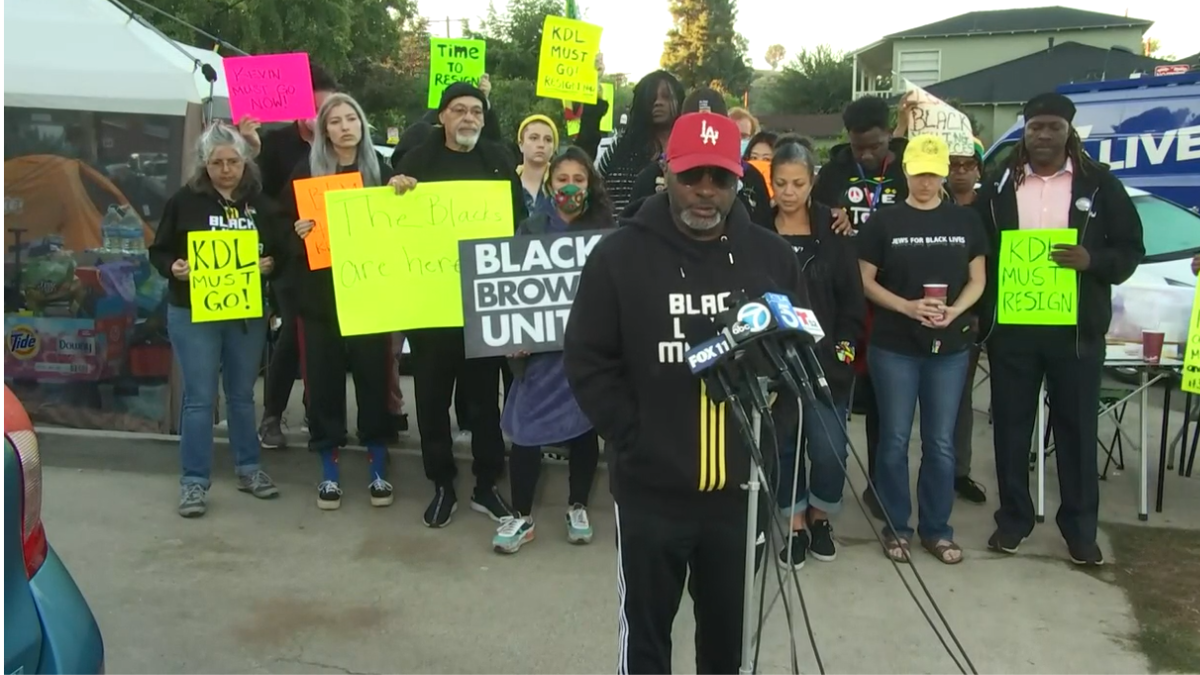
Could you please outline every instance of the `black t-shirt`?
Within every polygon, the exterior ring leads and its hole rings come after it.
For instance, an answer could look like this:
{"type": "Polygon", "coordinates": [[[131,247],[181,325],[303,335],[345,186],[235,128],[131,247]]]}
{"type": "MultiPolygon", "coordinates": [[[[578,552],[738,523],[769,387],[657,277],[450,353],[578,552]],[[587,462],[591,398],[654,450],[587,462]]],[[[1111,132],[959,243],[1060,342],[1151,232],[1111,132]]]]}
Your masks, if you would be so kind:
{"type": "Polygon", "coordinates": [[[497,177],[490,171],[484,158],[478,147],[469,152],[460,152],[454,151],[442,145],[436,154],[434,160],[428,168],[427,182],[478,180],[493,180],[497,177]]]}
{"type": "MultiPolygon", "coordinates": [[[[944,202],[932,211],[919,210],[903,203],[875,214],[859,238],[859,258],[878,267],[877,280],[883,288],[905,299],[918,299],[924,296],[924,284],[947,284],[947,305],[954,303],[969,280],[969,262],[975,258],[986,254],[987,241],[980,218],[973,210],[944,202]]],[[[973,344],[968,311],[960,316],[946,329],[931,329],[906,316],[877,306],[870,339],[872,345],[890,351],[921,356],[957,352],[973,344]]]]}
{"type": "Polygon", "coordinates": [[[262,175],[263,193],[272,199],[279,200],[293,172],[300,162],[308,159],[311,146],[301,135],[296,122],[283,127],[264,132],[261,137],[261,150],[257,162],[262,175]]]}
{"type": "Polygon", "coordinates": [[[793,250],[797,255],[802,267],[816,254],[816,236],[810,233],[805,235],[791,234],[784,234],[780,235],[792,246],[793,250]]]}

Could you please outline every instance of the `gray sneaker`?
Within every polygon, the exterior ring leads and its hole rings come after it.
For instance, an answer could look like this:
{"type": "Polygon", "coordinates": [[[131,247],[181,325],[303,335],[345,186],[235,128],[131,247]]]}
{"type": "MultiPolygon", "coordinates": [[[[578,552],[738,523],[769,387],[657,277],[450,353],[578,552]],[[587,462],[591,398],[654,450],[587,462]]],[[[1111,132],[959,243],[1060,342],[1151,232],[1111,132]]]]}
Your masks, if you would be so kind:
{"type": "Polygon", "coordinates": [[[270,499],[279,496],[279,490],[268,475],[262,469],[249,474],[238,476],[238,483],[237,487],[239,491],[248,493],[259,499],[270,499]]]}
{"type": "Polygon", "coordinates": [[[258,431],[258,437],[260,442],[260,446],[265,449],[282,449],[287,447],[287,440],[282,431],[281,426],[281,419],[277,417],[270,417],[263,419],[258,431]]]}
{"type": "Polygon", "coordinates": [[[202,516],[206,513],[207,490],[203,486],[196,484],[186,484],[181,487],[181,495],[178,510],[179,515],[186,518],[196,518],[202,516]]]}

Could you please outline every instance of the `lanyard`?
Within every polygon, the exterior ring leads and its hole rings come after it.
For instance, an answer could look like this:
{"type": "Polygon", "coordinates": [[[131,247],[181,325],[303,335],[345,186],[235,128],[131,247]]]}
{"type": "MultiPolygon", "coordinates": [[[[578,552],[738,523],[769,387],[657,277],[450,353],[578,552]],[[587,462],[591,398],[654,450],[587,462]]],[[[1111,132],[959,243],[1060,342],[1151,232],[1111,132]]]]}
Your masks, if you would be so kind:
{"type": "MultiPolygon", "coordinates": [[[[868,193],[867,197],[868,201],[868,206],[872,213],[877,208],[881,199],[883,188],[883,182],[888,166],[888,158],[885,157],[880,169],[880,175],[878,181],[875,186],[873,195],[868,193]]],[[[855,164],[860,179],[864,181],[868,180],[862,167],[857,161],[855,164]]]]}

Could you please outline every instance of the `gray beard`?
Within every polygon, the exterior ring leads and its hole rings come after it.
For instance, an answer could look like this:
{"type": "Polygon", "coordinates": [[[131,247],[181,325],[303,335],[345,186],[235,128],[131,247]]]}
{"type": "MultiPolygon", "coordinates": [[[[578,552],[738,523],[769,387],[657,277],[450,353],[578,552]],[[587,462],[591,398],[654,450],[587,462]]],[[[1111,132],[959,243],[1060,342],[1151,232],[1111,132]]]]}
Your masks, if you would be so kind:
{"type": "Polygon", "coordinates": [[[455,143],[460,146],[468,149],[468,151],[473,149],[477,143],[480,137],[480,133],[470,134],[455,133],[455,143]]]}
{"type": "Polygon", "coordinates": [[[718,212],[710,218],[700,218],[694,215],[689,210],[684,210],[680,215],[680,220],[691,230],[698,232],[706,232],[716,228],[723,222],[724,216],[718,212]]]}

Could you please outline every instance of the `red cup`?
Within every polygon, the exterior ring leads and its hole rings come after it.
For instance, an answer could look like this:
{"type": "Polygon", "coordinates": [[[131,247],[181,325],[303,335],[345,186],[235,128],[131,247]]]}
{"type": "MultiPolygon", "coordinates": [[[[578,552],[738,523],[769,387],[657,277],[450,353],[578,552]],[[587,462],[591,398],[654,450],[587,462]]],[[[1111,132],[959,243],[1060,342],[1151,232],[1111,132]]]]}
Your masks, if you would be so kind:
{"type": "Polygon", "coordinates": [[[929,299],[935,299],[945,303],[948,293],[948,286],[945,284],[924,284],[924,298],[929,299]]]}
{"type": "Polygon", "coordinates": [[[1142,353],[1144,361],[1148,363],[1159,363],[1162,355],[1165,335],[1163,331],[1153,331],[1145,330],[1142,334],[1142,353]]]}

